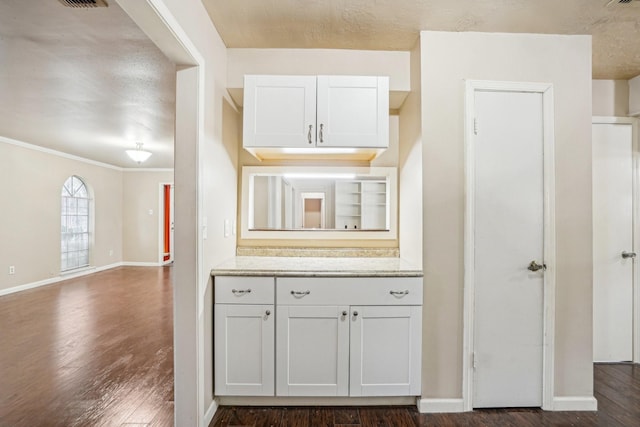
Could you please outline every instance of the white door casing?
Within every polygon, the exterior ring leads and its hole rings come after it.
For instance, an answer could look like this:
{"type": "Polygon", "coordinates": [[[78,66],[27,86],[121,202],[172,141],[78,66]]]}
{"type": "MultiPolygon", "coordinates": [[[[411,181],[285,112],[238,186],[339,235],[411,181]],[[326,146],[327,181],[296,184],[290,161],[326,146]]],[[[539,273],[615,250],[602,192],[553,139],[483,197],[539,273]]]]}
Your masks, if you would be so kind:
{"type": "Polygon", "coordinates": [[[638,247],[634,231],[634,197],[637,185],[634,181],[635,160],[634,155],[636,129],[636,120],[629,118],[610,118],[594,117],[592,126],[593,144],[593,292],[594,316],[593,320],[594,362],[631,361],[638,357],[638,352],[633,349],[639,343],[634,338],[634,328],[637,332],[637,305],[634,295],[637,299],[637,268],[633,265],[638,261],[631,258],[622,258],[622,252],[634,252],[638,247]]]}
{"type": "Polygon", "coordinates": [[[553,103],[552,86],[548,84],[468,81],[466,89],[466,167],[464,333],[463,376],[463,396],[465,411],[477,407],[500,406],[540,406],[549,410],[553,404],[553,332],[555,269],[553,205],[553,103]],[[547,271],[530,272],[526,266],[532,261],[546,265],[547,271]]]}

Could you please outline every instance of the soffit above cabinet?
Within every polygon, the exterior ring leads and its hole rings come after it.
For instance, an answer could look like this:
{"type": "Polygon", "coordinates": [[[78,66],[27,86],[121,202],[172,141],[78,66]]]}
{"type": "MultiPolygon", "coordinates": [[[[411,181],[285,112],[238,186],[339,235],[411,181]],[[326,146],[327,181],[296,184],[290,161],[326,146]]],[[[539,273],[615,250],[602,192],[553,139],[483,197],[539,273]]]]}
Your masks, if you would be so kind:
{"type": "Polygon", "coordinates": [[[402,51],[370,51],[327,49],[227,49],[227,90],[237,106],[243,106],[244,88],[244,76],[252,74],[269,75],[332,75],[389,76],[389,109],[394,110],[400,108],[411,89],[410,84],[410,52],[402,51]]]}

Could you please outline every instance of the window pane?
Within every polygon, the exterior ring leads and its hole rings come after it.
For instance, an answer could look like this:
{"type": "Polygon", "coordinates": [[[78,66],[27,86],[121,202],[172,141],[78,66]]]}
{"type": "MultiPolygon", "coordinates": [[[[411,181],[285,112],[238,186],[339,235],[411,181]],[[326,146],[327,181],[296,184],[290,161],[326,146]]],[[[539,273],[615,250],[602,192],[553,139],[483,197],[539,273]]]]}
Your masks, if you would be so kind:
{"type": "Polygon", "coordinates": [[[88,199],[78,199],[77,201],[77,205],[78,211],[76,212],[80,215],[88,215],[88,199]]]}
{"type": "Polygon", "coordinates": [[[88,251],[81,251],[80,253],[79,251],[79,256],[78,260],[79,262],[79,266],[84,266],[88,265],[88,251]]]}
{"type": "Polygon", "coordinates": [[[73,198],[68,198],[67,211],[68,214],[75,215],[77,212],[77,200],[73,198]]]}
{"type": "Polygon", "coordinates": [[[79,216],[77,217],[78,221],[78,232],[88,232],[88,217],[84,216],[79,216]]]}
{"type": "Polygon", "coordinates": [[[83,181],[77,176],[72,176],[66,180],[61,192],[61,269],[65,271],[89,265],[89,228],[90,202],[87,188],[83,181]]]}

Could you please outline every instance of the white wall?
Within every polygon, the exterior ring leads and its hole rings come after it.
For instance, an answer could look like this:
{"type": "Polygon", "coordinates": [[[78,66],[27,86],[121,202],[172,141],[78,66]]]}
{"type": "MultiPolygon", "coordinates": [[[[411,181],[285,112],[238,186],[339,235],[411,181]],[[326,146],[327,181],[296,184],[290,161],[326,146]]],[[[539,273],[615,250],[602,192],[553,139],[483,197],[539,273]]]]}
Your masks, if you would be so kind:
{"type": "Polygon", "coordinates": [[[624,117],[628,116],[629,108],[629,82],[626,80],[592,80],[592,116],[609,116],[624,117]]]}
{"type": "Polygon", "coordinates": [[[536,82],[548,82],[554,85],[555,102],[557,270],[555,362],[555,396],[593,396],[592,351],[591,149],[591,36],[567,36],[520,34],[454,33],[425,31],[421,33],[423,162],[423,255],[425,276],[423,398],[460,398],[462,394],[463,264],[464,166],[464,79],[536,82]]]}
{"type": "Polygon", "coordinates": [[[173,183],[173,171],[142,171],[134,170],[124,170],[123,178],[123,261],[135,263],[158,263],[160,252],[161,243],[160,225],[163,213],[159,208],[161,200],[160,183],[173,183]]]}

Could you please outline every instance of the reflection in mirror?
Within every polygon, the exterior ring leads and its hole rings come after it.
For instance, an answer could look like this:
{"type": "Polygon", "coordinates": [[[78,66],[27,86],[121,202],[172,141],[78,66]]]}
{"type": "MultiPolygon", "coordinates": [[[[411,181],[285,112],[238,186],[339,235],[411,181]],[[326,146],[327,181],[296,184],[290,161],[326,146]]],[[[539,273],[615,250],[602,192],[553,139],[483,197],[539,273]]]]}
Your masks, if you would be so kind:
{"type": "Polygon", "coordinates": [[[253,172],[248,175],[249,183],[249,230],[331,230],[354,231],[389,231],[390,219],[390,189],[389,176],[384,174],[331,173],[314,171],[289,173],[265,171],[266,172],[253,172]]]}

